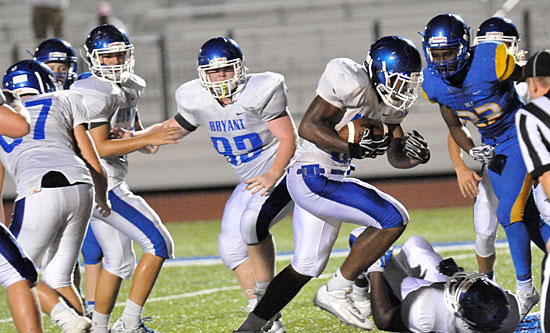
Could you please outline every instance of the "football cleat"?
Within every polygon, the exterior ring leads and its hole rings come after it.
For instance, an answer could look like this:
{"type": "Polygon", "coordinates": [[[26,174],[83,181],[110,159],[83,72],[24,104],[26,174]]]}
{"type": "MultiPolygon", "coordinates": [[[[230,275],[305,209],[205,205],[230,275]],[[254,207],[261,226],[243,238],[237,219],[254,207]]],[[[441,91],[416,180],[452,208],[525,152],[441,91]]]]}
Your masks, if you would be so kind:
{"type": "Polygon", "coordinates": [[[532,292],[526,292],[516,289],[516,298],[517,298],[520,310],[520,318],[523,320],[527,315],[532,308],[539,302],[540,298],[539,291],[533,286],[532,292]]]}
{"type": "Polygon", "coordinates": [[[342,322],[360,329],[366,330],[368,331],[373,329],[374,327],[373,323],[362,315],[360,311],[355,304],[347,289],[340,289],[332,291],[328,291],[327,285],[323,285],[316,294],[313,300],[314,305],[319,307],[337,317],[342,322]]]}
{"type": "Polygon", "coordinates": [[[74,310],[68,308],[61,311],[56,312],[51,318],[55,324],[61,327],[63,333],[86,333],[91,332],[91,328],[92,324],[90,319],[78,315],[74,310]]]}
{"type": "Polygon", "coordinates": [[[361,293],[355,290],[352,290],[352,291],[349,295],[357,309],[360,311],[363,318],[366,318],[370,316],[372,312],[371,310],[370,293],[366,292],[361,293]]]}
{"type": "Polygon", "coordinates": [[[155,331],[145,326],[144,322],[146,321],[150,321],[152,317],[146,317],[142,319],[141,319],[139,324],[137,327],[133,328],[126,328],[124,323],[121,318],[118,319],[113,326],[110,331],[110,333],[154,333],[155,331]]]}

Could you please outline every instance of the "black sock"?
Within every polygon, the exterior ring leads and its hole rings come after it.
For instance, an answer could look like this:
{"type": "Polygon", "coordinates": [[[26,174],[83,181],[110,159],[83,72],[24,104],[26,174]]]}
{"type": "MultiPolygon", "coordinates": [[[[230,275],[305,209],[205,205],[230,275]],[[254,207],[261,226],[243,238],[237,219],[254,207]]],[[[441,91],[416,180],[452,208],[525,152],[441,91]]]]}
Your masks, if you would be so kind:
{"type": "Polygon", "coordinates": [[[265,293],[253,311],[255,315],[262,319],[269,320],[284,308],[298,293],[301,289],[312,277],[303,275],[298,273],[289,265],[285,269],[275,276],[273,280],[270,283],[265,293]]]}

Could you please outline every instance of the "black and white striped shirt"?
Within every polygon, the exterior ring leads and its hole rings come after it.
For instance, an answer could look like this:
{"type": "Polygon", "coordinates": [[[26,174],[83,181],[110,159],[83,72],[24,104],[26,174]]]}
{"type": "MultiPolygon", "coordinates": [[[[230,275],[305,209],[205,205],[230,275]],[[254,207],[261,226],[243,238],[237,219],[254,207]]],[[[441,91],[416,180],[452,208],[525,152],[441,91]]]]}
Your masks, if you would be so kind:
{"type": "Polygon", "coordinates": [[[537,98],[532,101],[519,110],[516,115],[516,125],[519,142],[524,160],[528,171],[531,175],[533,179],[537,179],[545,172],[550,170],[550,92],[545,95],[537,98]]]}

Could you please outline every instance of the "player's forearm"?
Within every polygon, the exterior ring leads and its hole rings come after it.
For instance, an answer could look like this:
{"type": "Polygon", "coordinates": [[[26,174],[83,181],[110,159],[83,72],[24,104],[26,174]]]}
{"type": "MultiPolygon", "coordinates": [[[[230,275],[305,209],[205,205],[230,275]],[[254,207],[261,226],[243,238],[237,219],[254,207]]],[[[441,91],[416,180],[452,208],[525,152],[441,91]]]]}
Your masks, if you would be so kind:
{"type": "Polygon", "coordinates": [[[130,138],[118,139],[109,139],[105,140],[100,143],[96,142],[97,149],[100,157],[114,156],[125,155],[131,153],[151,144],[148,141],[148,135],[143,136],[130,138]]]}
{"type": "Polygon", "coordinates": [[[377,327],[382,330],[393,331],[405,331],[405,326],[402,321],[401,316],[401,306],[392,307],[384,284],[383,272],[370,272],[369,277],[371,284],[371,295],[372,313],[374,321],[377,327]]]}
{"type": "Polygon", "coordinates": [[[294,137],[293,138],[289,138],[285,140],[281,140],[278,150],[276,154],[274,162],[269,171],[276,175],[278,179],[283,175],[286,168],[294,155],[296,148],[296,141],[294,137]]]}
{"type": "Polygon", "coordinates": [[[0,123],[1,125],[0,134],[14,138],[23,136],[29,133],[30,129],[30,116],[26,108],[21,105],[15,108],[13,108],[5,103],[4,105],[0,105],[0,123]]]}
{"type": "Polygon", "coordinates": [[[467,152],[469,152],[469,150],[475,146],[474,142],[473,141],[469,135],[462,129],[462,126],[457,126],[455,127],[451,127],[449,128],[450,134],[457,145],[463,150],[467,152]]]}
{"type": "Polygon", "coordinates": [[[421,163],[415,160],[408,157],[403,150],[403,138],[394,138],[390,147],[387,153],[388,162],[395,168],[402,169],[406,169],[411,168],[421,163]]]}
{"type": "Polygon", "coordinates": [[[329,152],[338,152],[349,153],[349,149],[348,142],[339,137],[337,133],[334,129],[329,127],[323,123],[316,122],[312,122],[305,124],[302,122],[299,128],[299,136],[315,144],[319,147],[329,152]]]}
{"type": "Polygon", "coordinates": [[[460,148],[453,139],[450,133],[449,132],[448,139],[448,150],[450,158],[456,172],[458,172],[462,170],[468,169],[462,157],[462,152],[460,148]]]}

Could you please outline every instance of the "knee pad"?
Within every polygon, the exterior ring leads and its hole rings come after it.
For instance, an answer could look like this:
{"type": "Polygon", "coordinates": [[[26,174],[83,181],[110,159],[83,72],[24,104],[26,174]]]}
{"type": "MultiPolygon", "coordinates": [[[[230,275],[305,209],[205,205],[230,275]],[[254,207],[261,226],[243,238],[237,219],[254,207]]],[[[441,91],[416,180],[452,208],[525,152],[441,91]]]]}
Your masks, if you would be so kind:
{"type": "Polygon", "coordinates": [[[120,253],[120,257],[115,260],[110,259],[105,261],[104,265],[104,269],[114,275],[126,280],[130,279],[131,276],[135,267],[136,259],[134,251],[125,251],[120,253]]]}
{"type": "Polygon", "coordinates": [[[475,251],[478,256],[485,258],[490,256],[494,254],[496,250],[495,247],[496,234],[488,235],[484,235],[477,233],[475,243],[475,251]]]}
{"type": "MultiPolygon", "coordinates": [[[[259,239],[257,227],[258,227],[257,218],[258,216],[256,211],[250,210],[245,210],[241,218],[240,225],[240,230],[242,238],[245,244],[251,245],[256,244],[262,241],[265,237],[263,235],[263,239],[259,239]]],[[[267,230],[267,234],[269,234],[267,230]]]]}
{"type": "Polygon", "coordinates": [[[248,251],[246,245],[240,237],[234,235],[220,234],[218,236],[218,248],[221,259],[225,266],[232,270],[244,262],[248,257],[248,251]]]}

